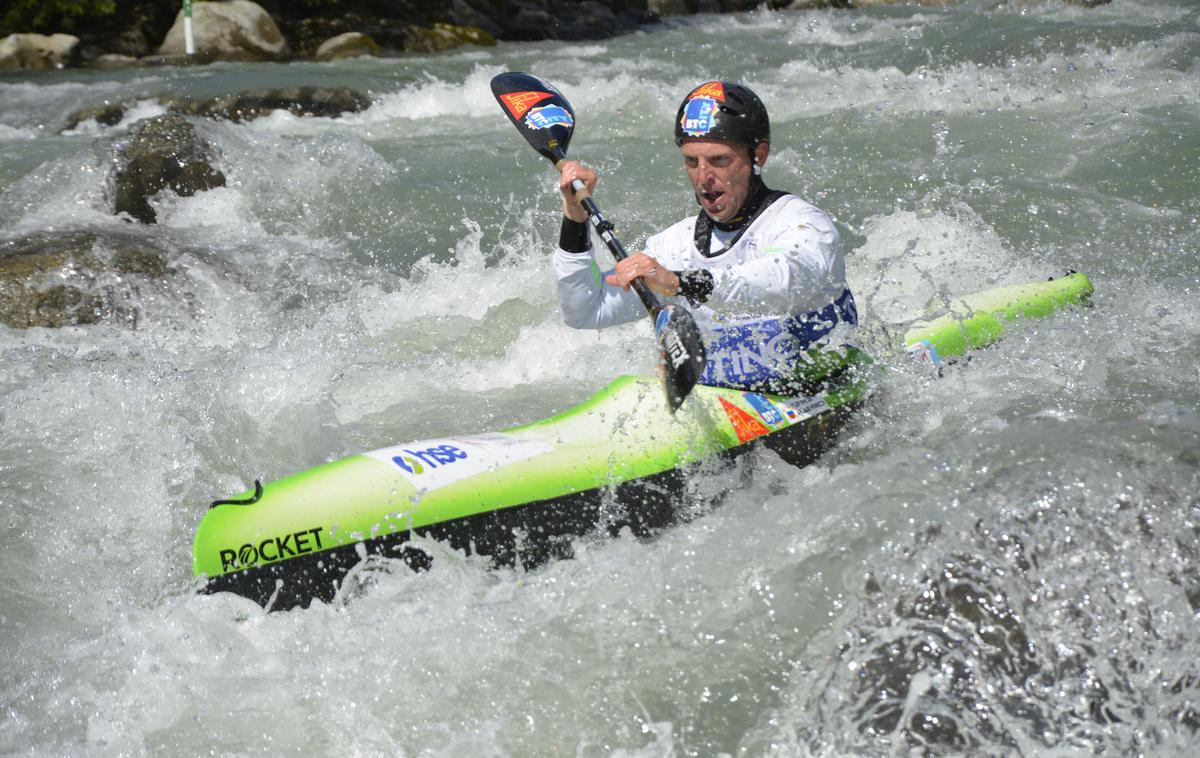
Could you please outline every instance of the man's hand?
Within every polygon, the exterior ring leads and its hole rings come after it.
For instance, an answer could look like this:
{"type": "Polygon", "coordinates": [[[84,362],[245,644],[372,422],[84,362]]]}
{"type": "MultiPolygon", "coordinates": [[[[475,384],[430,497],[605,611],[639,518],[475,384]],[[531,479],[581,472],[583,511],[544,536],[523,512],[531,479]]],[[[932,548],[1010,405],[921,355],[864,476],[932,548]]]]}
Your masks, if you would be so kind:
{"type": "Polygon", "coordinates": [[[597,176],[595,172],[585,167],[579,161],[564,161],[560,166],[560,178],[559,187],[563,197],[563,212],[566,217],[577,222],[587,222],[587,213],[573,195],[572,182],[576,179],[582,181],[590,193],[594,188],[597,181],[597,176]]]}
{"type": "Polygon", "coordinates": [[[679,293],[680,282],[676,274],[660,265],[655,259],[642,252],[636,252],[616,264],[615,273],[605,278],[608,284],[628,290],[630,283],[637,278],[641,278],[653,292],[663,296],[673,296],[679,293]]]}

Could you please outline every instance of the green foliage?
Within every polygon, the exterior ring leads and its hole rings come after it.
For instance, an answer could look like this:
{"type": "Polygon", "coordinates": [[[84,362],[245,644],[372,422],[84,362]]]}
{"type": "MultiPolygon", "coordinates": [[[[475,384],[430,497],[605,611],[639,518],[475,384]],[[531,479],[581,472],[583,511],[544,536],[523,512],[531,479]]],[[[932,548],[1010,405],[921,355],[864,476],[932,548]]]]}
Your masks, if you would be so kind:
{"type": "Polygon", "coordinates": [[[13,0],[8,9],[0,20],[0,34],[28,32],[51,33],[72,30],[77,21],[100,17],[110,16],[116,12],[116,0],[13,0]]]}

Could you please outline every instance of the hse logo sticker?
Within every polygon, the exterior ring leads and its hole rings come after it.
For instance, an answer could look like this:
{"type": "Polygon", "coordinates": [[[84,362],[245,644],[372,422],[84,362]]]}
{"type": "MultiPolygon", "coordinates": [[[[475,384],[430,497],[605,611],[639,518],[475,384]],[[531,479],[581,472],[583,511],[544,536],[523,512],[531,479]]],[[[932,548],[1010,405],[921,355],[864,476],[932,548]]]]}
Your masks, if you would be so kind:
{"type": "Polygon", "coordinates": [[[374,451],[364,454],[392,467],[411,483],[418,492],[427,492],[500,467],[547,453],[554,449],[550,444],[521,438],[502,433],[490,433],[470,436],[429,440],[374,451]]]}
{"type": "Polygon", "coordinates": [[[538,91],[525,91],[501,95],[502,101],[514,118],[519,119],[534,105],[553,96],[549,93],[538,91]]]}
{"type": "Polygon", "coordinates": [[[250,568],[256,565],[273,563],[286,559],[322,550],[321,526],[279,536],[269,537],[257,543],[246,543],[235,549],[221,549],[219,553],[222,573],[250,568]]]}
{"type": "Polygon", "coordinates": [[[785,423],[785,419],[778,409],[767,398],[760,394],[747,392],[742,395],[748,403],[760,416],[766,424],[772,428],[776,428],[785,423]]]}
{"type": "Polygon", "coordinates": [[[718,81],[712,81],[701,85],[690,93],[689,98],[708,98],[720,102],[725,102],[725,94],[722,82],[718,81]]]}
{"type": "Polygon", "coordinates": [[[411,474],[423,474],[427,468],[433,469],[468,458],[468,454],[453,445],[444,444],[438,446],[415,450],[406,449],[400,454],[393,456],[392,460],[401,468],[411,474]]]}
{"type": "Polygon", "coordinates": [[[715,125],[715,115],[718,109],[717,101],[708,97],[694,97],[686,103],[680,122],[682,130],[687,136],[700,137],[708,134],[715,125]]]}
{"type": "Polygon", "coordinates": [[[770,432],[768,428],[740,408],[727,401],[724,397],[719,397],[721,404],[738,438],[739,442],[744,443],[770,432]]]}
{"type": "Polygon", "coordinates": [[[571,127],[574,123],[572,116],[567,110],[558,105],[552,104],[530,110],[525,118],[525,125],[531,129],[547,129],[557,125],[571,127]]]}

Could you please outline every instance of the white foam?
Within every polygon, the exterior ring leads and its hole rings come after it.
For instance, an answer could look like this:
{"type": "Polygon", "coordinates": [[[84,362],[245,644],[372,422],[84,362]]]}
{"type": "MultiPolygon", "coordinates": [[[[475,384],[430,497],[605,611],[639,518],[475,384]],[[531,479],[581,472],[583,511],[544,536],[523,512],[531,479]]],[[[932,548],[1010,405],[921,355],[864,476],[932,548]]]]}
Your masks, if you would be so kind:
{"type": "Polygon", "coordinates": [[[864,68],[850,65],[827,68],[806,60],[794,60],[750,83],[772,107],[772,119],[780,121],[818,116],[846,109],[869,111],[877,115],[934,111],[951,114],[974,113],[990,110],[1004,111],[1035,107],[1041,114],[1059,109],[1073,111],[1080,100],[1104,100],[1108,109],[1115,104],[1136,108],[1193,103],[1200,97],[1200,82],[1193,76],[1167,74],[1164,81],[1163,63],[1187,49],[1192,35],[1174,34],[1126,48],[1112,49],[1091,46],[1074,55],[1056,53],[1037,58],[1013,58],[1007,66],[963,64],[935,70],[922,66],[908,73],[895,66],[864,68]]]}
{"type": "Polygon", "coordinates": [[[386,94],[379,98],[363,113],[346,115],[343,120],[350,124],[372,124],[395,120],[412,120],[439,119],[470,116],[488,119],[484,123],[495,122],[503,126],[502,120],[495,118],[497,106],[490,89],[490,80],[504,70],[500,65],[476,64],[463,82],[447,81],[428,74],[424,80],[402,87],[399,91],[386,94]]]}
{"type": "Polygon", "coordinates": [[[0,142],[7,142],[24,141],[37,139],[38,135],[36,130],[31,128],[14,127],[3,124],[0,124],[0,142]]]}
{"type": "MultiPolygon", "coordinates": [[[[160,225],[135,227],[108,217],[101,201],[115,133],[31,142],[45,159],[7,161],[25,142],[5,143],[0,235],[78,226],[147,234],[169,247],[178,270],[162,287],[196,310],[191,317],[148,318],[137,328],[0,329],[0,476],[6,544],[0,555],[0,652],[21,666],[0,684],[0,749],[42,754],[320,752],[398,755],[660,754],[905,752],[929,746],[863,732],[852,690],[868,647],[902,631],[896,599],[919,596],[919,572],[956,555],[978,555],[998,587],[1019,599],[1020,630],[1033,648],[1086,667],[1057,680],[1069,697],[1022,697],[1021,684],[972,667],[980,695],[959,716],[999,692],[1035,721],[992,710],[1005,735],[965,728],[962,744],[1036,752],[1047,743],[1120,754],[1144,748],[1146,734],[1184,754],[1195,736],[1172,720],[1192,695],[1123,665],[1146,655],[1185,667],[1195,660],[1194,612],[1177,581],[1195,567],[1186,504],[1194,502],[1198,311],[1193,200],[1161,168],[1196,120],[1195,27],[1141,44],[1117,42],[997,65],[902,70],[888,64],[889,36],[950,21],[1026,23],[1015,6],[991,2],[922,9],[714,16],[608,41],[582,61],[569,43],[502,44],[490,51],[317,67],[241,64],[156,72],[184,91],[226,77],[231,85],[312,70],[340,77],[353,70],[393,91],[370,111],[341,119],[274,118],[243,124],[198,122],[230,184],[189,198],[159,197],[160,225]],[[698,518],[649,540],[579,541],[575,558],[530,571],[499,569],[418,537],[435,561],[422,575],[376,559],[359,567],[335,603],[274,615],[232,595],[195,596],[191,543],[208,500],[351,453],[395,442],[501,428],[563,409],[619,373],[650,373],[655,356],[648,323],[592,333],[562,326],[549,264],[559,211],[548,170],[499,114],[486,86],[492,72],[517,66],[547,74],[579,108],[578,153],[606,169],[598,197],[627,242],[692,212],[669,133],[679,96],[707,76],[750,76],[782,124],[819,115],[825,144],[777,146],[783,189],[830,184],[823,157],[849,155],[829,191],[857,243],[848,265],[861,308],[878,323],[901,324],[948,298],[1005,281],[1045,277],[1044,262],[1072,255],[1096,283],[1095,306],[1026,325],[937,379],[897,364],[822,465],[797,472],[766,450],[701,473],[688,492],[698,518]],[[984,132],[997,122],[979,106],[1041,118],[1025,137],[1033,154],[1066,155],[1029,168],[994,140],[978,140],[953,153],[960,122],[984,132]],[[892,164],[892,135],[915,135],[914,161],[985,171],[978,184],[934,171],[896,211],[879,212],[923,167],[892,164]],[[1041,550],[1038,572],[1002,581],[992,569],[1024,550],[1041,550]],[[1098,725],[1087,717],[1101,678],[1121,719],[1098,725]],[[1039,223],[1062,208],[1076,220],[1016,239],[1025,214],[1039,223]],[[1046,122],[1075,128],[1093,117],[1101,127],[1076,149],[1046,122]],[[840,55],[838,68],[785,43],[790,33],[840,55]],[[1125,576],[1136,592],[1094,593],[1111,576],[1125,576]],[[1105,165],[1112,144],[1146,166],[1105,165]],[[929,129],[891,131],[888,116],[909,116],[929,129]],[[1014,538],[989,544],[947,541],[955,533],[1014,538]],[[449,123],[463,136],[452,149],[435,139],[449,123]],[[1085,655],[1097,632],[1116,656],[1085,655]],[[421,217],[431,241],[397,228],[421,217]],[[943,136],[932,111],[960,118],[943,136]],[[445,160],[466,145],[478,166],[445,160]],[[883,581],[883,594],[864,589],[865,571],[883,581]],[[1011,206],[995,190],[1030,194],[1011,206]],[[493,188],[469,170],[510,181],[493,188]],[[1127,624],[1122,608],[1155,625],[1127,624]]],[[[1,84],[9,129],[34,130],[85,103],[92,90],[1,84]]],[[[1191,6],[1119,0],[1098,10],[1039,3],[1028,14],[1063,14],[1099,29],[1191,6]]],[[[951,652],[972,665],[977,634],[951,652]]],[[[639,504],[605,499],[605,516],[639,504]]]]}
{"type": "Polygon", "coordinates": [[[127,108],[118,123],[111,126],[105,126],[97,122],[94,118],[86,120],[78,124],[74,129],[64,130],[63,135],[95,135],[105,132],[118,133],[127,131],[129,127],[141,120],[157,117],[166,113],[168,108],[156,99],[138,99],[127,108]]]}
{"type": "Polygon", "coordinates": [[[981,289],[981,282],[994,286],[1028,279],[1019,258],[969,207],[959,204],[952,213],[929,210],[897,211],[868,219],[861,230],[868,240],[848,260],[848,279],[854,283],[856,296],[867,306],[872,315],[892,324],[909,322],[947,305],[952,299],[981,289]]]}

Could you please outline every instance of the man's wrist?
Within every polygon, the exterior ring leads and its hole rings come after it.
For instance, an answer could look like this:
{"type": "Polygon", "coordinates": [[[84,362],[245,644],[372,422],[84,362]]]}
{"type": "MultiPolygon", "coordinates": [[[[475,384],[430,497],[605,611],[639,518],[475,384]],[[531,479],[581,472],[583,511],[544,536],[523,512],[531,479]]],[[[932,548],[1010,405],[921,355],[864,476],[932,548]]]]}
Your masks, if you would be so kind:
{"type": "Polygon", "coordinates": [[[673,271],[679,280],[679,289],[677,294],[684,297],[694,306],[700,305],[707,301],[713,290],[715,282],[712,273],[706,269],[693,269],[682,271],[673,271]]]}
{"type": "Polygon", "coordinates": [[[570,253],[580,253],[587,252],[590,248],[590,242],[588,234],[588,228],[586,222],[574,220],[564,214],[560,230],[559,248],[570,253]]]}

